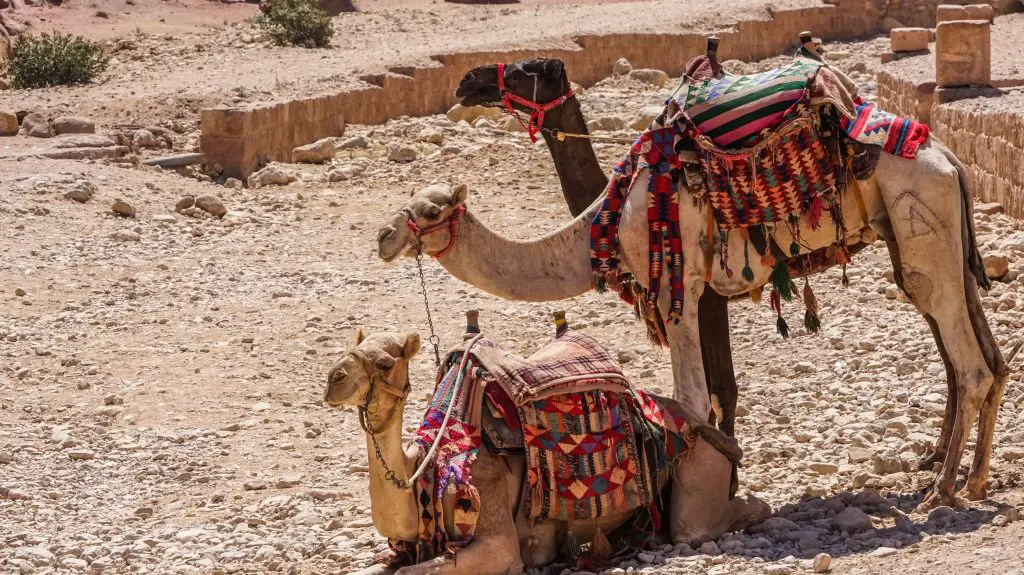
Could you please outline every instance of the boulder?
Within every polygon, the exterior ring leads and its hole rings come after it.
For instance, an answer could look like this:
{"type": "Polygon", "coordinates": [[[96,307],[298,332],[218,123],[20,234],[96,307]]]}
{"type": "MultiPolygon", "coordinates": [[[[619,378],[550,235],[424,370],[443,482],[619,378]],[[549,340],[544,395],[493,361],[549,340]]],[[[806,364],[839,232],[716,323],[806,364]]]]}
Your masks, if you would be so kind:
{"type": "Polygon", "coordinates": [[[872,528],[871,518],[866,513],[855,507],[847,507],[832,519],[833,527],[838,530],[850,533],[872,528]]]}
{"type": "Polygon", "coordinates": [[[51,122],[52,131],[56,134],[91,134],[95,133],[95,123],[85,118],[73,116],[62,116],[51,122]]]}
{"type": "Polygon", "coordinates": [[[655,69],[635,69],[627,73],[629,77],[641,82],[647,83],[659,87],[663,86],[668,81],[668,75],[663,71],[655,69]]]}
{"type": "Polygon", "coordinates": [[[49,138],[53,136],[53,132],[49,123],[46,117],[39,113],[30,113],[22,119],[20,134],[26,136],[42,138],[49,138]]]}
{"type": "Polygon", "coordinates": [[[204,195],[196,198],[195,202],[195,206],[204,211],[216,217],[221,218],[227,213],[227,209],[219,198],[211,195],[204,195]]]}
{"type": "Polygon", "coordinates": [[[640,111],[630,122],[629,127],[638,131],[643,131],[649,128],[654,119],[664,111],[664,107],[659,105],[652,105],[643,107],[640,111]]]}
{"type": "Polygon", "coordinates": [[[126,202],[118,198],[113,204],[111,209],[116,214],[123,217],[129,217],[134,218],[136,215],[136,209],[126,202]]]}
{"type": "Polygon", "coordinates": [[[632,64],[625,58],[619,58],[615,63],[613,67],[613,74],[619,76],[628,75],[633,69],[632,64]]]}
{"type": "Polygon", "coordinates": [[[622,118],[613,116],[606,116],[589,121],[587,126],[589,131],[593,132],[598,131],[615,131],[623,129],[626,127],[626,122],[622,118]]]}
{"type": "Polygon", "coordinates": [[[410,146],[398,144],[393,144],[388,147],[388,160],[393,162],[404,163],[415,161],[419,155],[416,149],[410,146]]]}
{"type": "Polygon", "coordinates": [[[7,136],[14,136],[18,134],[20,128],[17,116],[11,112],[0,111],[0,136],[6,137],[7,136]]]}
{"type": "Polygon", "coordinates": [[[297,147],[293,149],[291,158],[293,163],[306,163],[317,164],[327,162],[334,158],[335,154],[335,146],[332,138],[324,138],[313,143],[297,147]]]}
{"type": "Polygon", "coordinates": [[[286,185],[298,180],[298,176],[293,172],[284,168],[277,164],[272,163],[260,170],[250,175],[248,179],[248,187],[252,189],[273,185],[286,185]]]}
{"type": "Polygon", "coordinates": [[[357,8],[352,0],[318,0],[318,4],[321,10],[324,10],[329,16],[337,16],[343,13],[356,12],[357,8]]]}
{"type": "Polygon", "coordinates": [[[1007,256],[1001,253],[995,252],[984,256],[983,262],[986,275],[991,279],[998,280],[1006,276],[1009,270],[1009,262],[1007,256]]]}
{"type": "Polygon", "coordinates": [[[145,129],[137,129],[132,136],[132,144],[136,149],[151,148],[155,148],[159,146],[159,141],[155,134],[149,130],[145,129]]]}
{"type": "Polygon", "coordinates": [[[496,121],[500,119],[503,115],[501,109],[496,107],[475,106],[467,107],[463,107],[458,103],[447,112],[447,116],[450,121],[454,123],[465,121],[471,124],[479,118],[484,117],[496,121]]]}

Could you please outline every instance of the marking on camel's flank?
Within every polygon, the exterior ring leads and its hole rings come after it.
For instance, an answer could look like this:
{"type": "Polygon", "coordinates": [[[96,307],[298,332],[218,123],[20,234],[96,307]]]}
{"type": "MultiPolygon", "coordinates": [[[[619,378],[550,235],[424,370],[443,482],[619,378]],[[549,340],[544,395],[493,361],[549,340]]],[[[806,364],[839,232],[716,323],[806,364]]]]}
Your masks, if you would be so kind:
{"type": "Polygon", "coordinates": [[[939,220],[935,213],[920,199],[915,190],[906,190],[898,195],[893,204],[894,213],[898,207],[904,200],[909,199],[910,203],[907,209],[907,214],[904,219],[909,223],[911,239],[929,235],[936,235],[935,226],[932,222],[939,220]]]}

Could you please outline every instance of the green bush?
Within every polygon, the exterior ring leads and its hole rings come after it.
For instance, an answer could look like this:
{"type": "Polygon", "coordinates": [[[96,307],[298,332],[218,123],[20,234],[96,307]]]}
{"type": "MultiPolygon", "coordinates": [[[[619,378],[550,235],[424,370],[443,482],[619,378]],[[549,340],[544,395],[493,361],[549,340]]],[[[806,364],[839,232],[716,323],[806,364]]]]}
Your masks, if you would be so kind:
{"type": "Polygon", "coordinates": [[[16,88],[38,88],[57,85],[72,85],[90,82],[108,67],[109,57],[98,44],[76,37],[56,32],[52,34],[44,33],[38,37],[23,35],[15,41],[8,67],[12,86],[16,88]]]}
{"type": "Polygon", "coordinates": [[[275,42],[280,45],[289,45],[316,48],[328,47],[334,31],[330,16],[320,8],[316,0],[267,0],[261,6],[262,14],[257,15],[256,22],[265,33],[275,42]]]}

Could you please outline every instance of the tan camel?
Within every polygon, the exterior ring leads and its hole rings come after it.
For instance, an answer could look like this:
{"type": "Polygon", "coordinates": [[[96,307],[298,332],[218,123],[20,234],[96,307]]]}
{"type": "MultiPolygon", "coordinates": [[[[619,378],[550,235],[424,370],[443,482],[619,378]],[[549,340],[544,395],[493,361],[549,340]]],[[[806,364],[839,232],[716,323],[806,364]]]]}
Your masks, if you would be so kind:
{"type": "MultiPolygon", "coordinates": [[[[359,329],[354,346],[330,371],[324,401],[333,408],[366,406],[368,414],[367,428],[375,431],[381,458],[374,456],[373,437],[366,435],[370,473],[369,488],[374,526],[382,536],[407,541],[417,540],[419,515],[413,490],[400,488],[385,478],[389,467],[402,482],[413,474],[420,451],[416,444],[403,445],[402,430],[406,396],[411,389],[408,363],[421,347],[419,334],[382,333],[365,336],[359,329]]],[[[498,575],[521,573],[524,566],[541,566],[553,561],[567,534],[567,524],[551,521],[529,527],[525,507],[517,505],[525,461],[524,456],[497,456],[482,447],[472,469],[473,483],[480,496],[480,514],[472,543],[458,552],[456,561],[438,559],[398,569],[398,575],[498,575]],[[532,536],[537,545],[527,545],[532,536]]],[[[695,447],[680,461],[673,474],[670,526],[673,541],[691,543],[712,539],[730,530],[742,529],[764,520],[771,513],[768,505],[754,498],[744,499],[728,497],[732,463],[718,448],[740,455],[734,441],[707,425],[699,426],[695,447]]],[[[579,542],[589,542],[599,526],[605,534],[628,519],[631,512],[593,522],[573,521],[573,533],[579,542]]],[[[444,498],[446,529],[454,534],[454,486],[444,498]]],[[[378,566],[362,573],[392,573],[378,566]]]]}
{"type": "MultiPolygon", "coordinates": [[[[920,149],[914,161],[882,153],[873,177],[859,183],[868,218],[864,222],[852,196],[843,202],[847,243],[873,241],[876,233],[889,245],[899,283],[919,311],[937,328],[956,379],[955,417],[948,417],[936,448],[936,460],[943,462],[937,481],[921,507],[926,508],[941,504],[962,506],[966,503],[954,494],[957,473],[971,427],[978,420],[977,447],[965,494],[969,500],[985,499],[995,420],[1008,377],[1008,369],[987,324],[977,289],[978,276],[983,275],[974,235],[970,198],[961,163],[933,136],[920,149]]],[[[423,190],[383,225],[378,234],[378,256],[387,261],[421,252],[435,256],[453,276],[499,297],[524,301],[549,301],[570,298],[588,291],[592,285],[589,226],[601,202],[556,231],[532,241],[510,241],[487,228],[465,209],[466,186],[433,185],[423,190]]],[[[674,381],[674,396],[687,408],[691,420],[706,421],[711,408],[704,380],[696,306],[704,287],[704,255],[697,237],[706,219],[703,206],[682,200],[680,214],[685,261],[684,280],[685,299],[682,321],[667,326],[674,381]]],[[[623,265],[646,287],[648,283],[647,175],[644,169],[638,176],[622,210],[619,229],[623,265]]],[[[753,257],[754,282],[747,283],[739,274],[727,278],[716,253],[712,266],[711,288],[725,296],[742,294],[769,282],[772,270],[753,257]]],[[[829,222],[812,231],[801,219],[800,244],[804,253],[826,247],[835,241],[836,227],[829,222]]],[[[730,234],[729,251],[742,254],[743,244],[739,234],[730,234]]],[[[776,238],[780,246],[792,243],[789,231],[780,225],[776,238]]],[[[668,313],[668,288],[662,289],[661,310],[668,313]]]]}

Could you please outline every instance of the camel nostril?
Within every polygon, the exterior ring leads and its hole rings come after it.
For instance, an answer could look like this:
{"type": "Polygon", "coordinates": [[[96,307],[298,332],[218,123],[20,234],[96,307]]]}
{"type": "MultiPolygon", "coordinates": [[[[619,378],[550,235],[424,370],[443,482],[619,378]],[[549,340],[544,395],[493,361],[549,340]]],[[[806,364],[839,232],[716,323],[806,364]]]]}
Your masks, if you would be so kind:
{"type": "Polygon", "coordinates": [[[380,229],[377,239],[378,243],[385,241],[391,238],[396,232],[395,228],[391,226],[387,226],[380,229]]]}

